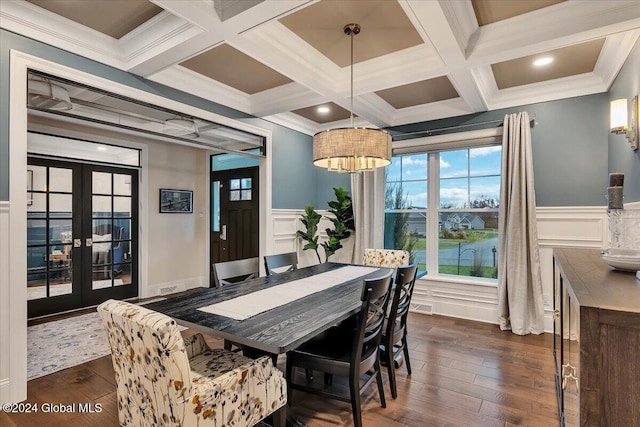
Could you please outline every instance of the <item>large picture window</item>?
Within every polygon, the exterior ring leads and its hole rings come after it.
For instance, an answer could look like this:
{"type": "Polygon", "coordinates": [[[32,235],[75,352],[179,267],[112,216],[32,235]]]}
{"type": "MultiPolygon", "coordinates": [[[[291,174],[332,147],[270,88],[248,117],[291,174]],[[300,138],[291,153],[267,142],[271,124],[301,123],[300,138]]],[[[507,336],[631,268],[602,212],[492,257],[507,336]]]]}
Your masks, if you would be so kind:
{"type": "Polygon", "coordinates": [[[412,261],[417,262],[420,270],[428,270],[429,274],[467,276],[495,279],[497,275],[498,246],[498,218],[500,199],[501,145],[469,148],[392,157],[392,163],[386,170],[385,223],[385,248],[404,249],[410,252],[412,261]]]}

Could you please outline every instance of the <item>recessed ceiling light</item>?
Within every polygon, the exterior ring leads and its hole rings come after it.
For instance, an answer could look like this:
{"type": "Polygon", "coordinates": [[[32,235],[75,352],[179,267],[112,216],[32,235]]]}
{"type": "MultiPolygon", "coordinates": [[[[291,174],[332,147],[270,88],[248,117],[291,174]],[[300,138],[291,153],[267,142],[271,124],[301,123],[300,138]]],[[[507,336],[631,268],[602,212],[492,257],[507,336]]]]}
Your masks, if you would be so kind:
{"type": "Polygon", "coordinates": [[[318,113],[328,113],[330,110],[330,108],[326,106],[320,106],[322,107],[318,107],[317,110],[318,113]]]}
{"type": "Polygon", "coordinates": [[[533,64],[536,66],[542,66],[550,64],[552,61],[553,63],[553,58],[551,57],[542,57],[536,60],[535,60],[533,64]]]}
{"type": "Polygon", "coordinates": [[[100,151],[107,151],[107,147],[105,146],[104,146],[100,145],[102,146],[97,146],[96,149],[100,151]]]}

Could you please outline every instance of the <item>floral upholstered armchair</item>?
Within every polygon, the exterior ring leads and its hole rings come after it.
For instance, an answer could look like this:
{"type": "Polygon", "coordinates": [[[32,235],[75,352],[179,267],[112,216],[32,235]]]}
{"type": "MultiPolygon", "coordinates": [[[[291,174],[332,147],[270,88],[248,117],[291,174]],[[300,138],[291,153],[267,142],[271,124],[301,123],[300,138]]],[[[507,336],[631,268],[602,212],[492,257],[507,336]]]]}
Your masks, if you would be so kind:
{"type": "Polygon", "coordinates": [[[271,358],[265,356],[254,360],[223,349],[210,349],[200,333],[183,339],[174,320],[165,315],[123,301],[109,300],[99,305],[98,310],[108,335],[117,385],[119,424],[127,427],[194,426],[252,426],[270,414],[274,414],[274,424],[284,426],[284,412],[281,408],[286,404],[287,389],[283,374],[273,366],[271,358]]]}
{"type": "Polygon", "coordinates": [[[408,251],[402,250],[380,249],[365,249],[363,260],[363,265],[372,266],[395,268],[409,265],[410,256],[408,251]]]}

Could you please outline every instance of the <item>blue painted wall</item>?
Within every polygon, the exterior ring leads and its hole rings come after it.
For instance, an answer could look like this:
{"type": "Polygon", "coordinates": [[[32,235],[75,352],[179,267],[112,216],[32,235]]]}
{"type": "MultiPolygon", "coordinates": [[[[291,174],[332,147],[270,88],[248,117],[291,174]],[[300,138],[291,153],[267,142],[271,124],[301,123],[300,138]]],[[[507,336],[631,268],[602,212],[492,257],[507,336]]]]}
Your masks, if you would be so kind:
{"type": "MultiPolygon", "coordinates": [[[[390,129],[395,136],[396,131],[409,132],[419,130],[442,128],[455,125],[476,123],[493,120],[502,120],[506,114],[526,111],[537,118],[531,131],[537,206],[601,206],[606,204],[605,195],[608,180],[607,149],[608,131],[608,94],[599,94],[534,104],[447,119],[419,123],[390,129]]],[[[488,127],[497,124],[458,129],[450,132],[457,132],[488,127]]]]}
{"type": "Polygon", "coordinates": [[[273,208],[302,208],[307,204],[318,203],[317,190],[333,184],[333,178],[318,173],[311,165],[312,156],[311,137],[292,130],[215,103],[168,87],[45,44],[4,30],[0,30],[0,200],[8,200],[9,192],[10,167],[8,162],[9,146],[9,93],[10,89],[9,60],[10,50],[14,49],[91,74],[219,114],[246,122],[265,129],[271,130],[273,135],[273,208]],[[326,185],[322,184],[325,179],[329,181],[326,185]]]}
{"type": "MultiPolygon", "coordinates": [[[[640,150],[632,151],[626,138],[622,135],[609,134],[608,143],[608,168],[609,172],[621,172],[625,174],[624,197],[624,202],[636,202],[640,201],[640,150]]],[[[620,98],[626,98],[630,101],[634,96],[640,95],[640,41],[637,41],[635,46],[625,64],[619,73],[609,92],[609,100],[620,98]]]]}

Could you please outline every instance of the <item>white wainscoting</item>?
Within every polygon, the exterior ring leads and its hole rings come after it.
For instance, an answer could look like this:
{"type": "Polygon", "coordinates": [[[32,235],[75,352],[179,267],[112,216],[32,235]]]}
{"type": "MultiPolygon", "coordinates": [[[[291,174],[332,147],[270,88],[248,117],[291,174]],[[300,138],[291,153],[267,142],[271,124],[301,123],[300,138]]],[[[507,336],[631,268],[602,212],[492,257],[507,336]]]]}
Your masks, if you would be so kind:
{"type": "MultiPolygon", "coordinates": [[[[537,209],[538,234],[545,305],[545,331],[552,331],[553,326],[552,311],[553,247],[572,247],[602,249],[608,246],[608,224],[606,207],[541,207],[537,209]]],[[[475,280],[471,278],[454,282],[444,277],[422,278],[417,282],[412,303],[413,311],[429,314],[437,314],[497,324],[498,312],[497,287],[493,284],[475,280]]],[[[274,253],[297,251],[300,266],[317,264],[317,259],[313,251],[303,251],[304,242],[296,236],[296,231],[303,228],[299,218],[305,211],[299,210],[278,209],[272,211],[273,227],[274,253]]],[[[331,226],[330,221],[324,217],[327,211],[317,211],[324,216],[320,225],[320,241],[326,239],[325,229],[331,226]]],[[[330,260],[348,262],[351,258],[351,251],[347,247],[330,260]]],[[[325,254],[320,250],[323,260],[325,254]]]]}
{"type": "Polygon", "coordinates": [[[552,315],[553,305],[553,249],[559,247],[591,248],[600,250],[608,247],[609,241],[607,208],[603,207],[546,207],[537,209],[538,235],[540,251],[541,269],[545,301],[545,330],[549,332],[553,331],[553,319],[552,315]]]}
{"type": "MultiPolygon", "coordinates": [[[[305,211],[297,209],[275,209],[272,210],[274,254],[281,253],[294,252],[298,253],[299,267],[303,267],[318,264],[318,258],[313,250],[303,250],[305,242],[297,236],[297,230],[304,230],[304,226],[300,220],[305,211]]],[[[330,261],[341,262],[350,262],[352,249],[352,237],[342,242],[344,247],[330,258],[330,261]]],[[[327,240],[327,235],[325,229],[334,227],[327,217],[329,215],[328,211],[322,210],[315,210],[323,217],[318,225],[319,243],[323,242],[327,240]]],[[[319,247],[318,251],[323,262],[324,260],[324,251],[319,247]]]]}
{"type": "Polygon", "coordinates": [[[11,323],[10,314],[10,286],[9,265],[10,259],[9,255],[10,251],[9,220],[9,202],[1,201],[0,204],[0,344],[0,382],[0,402],[4,403],[13,401],[10,388],[11,379],[10,368],[10,364],[12,351],[10,343],[10,327],[11,323]]]}

